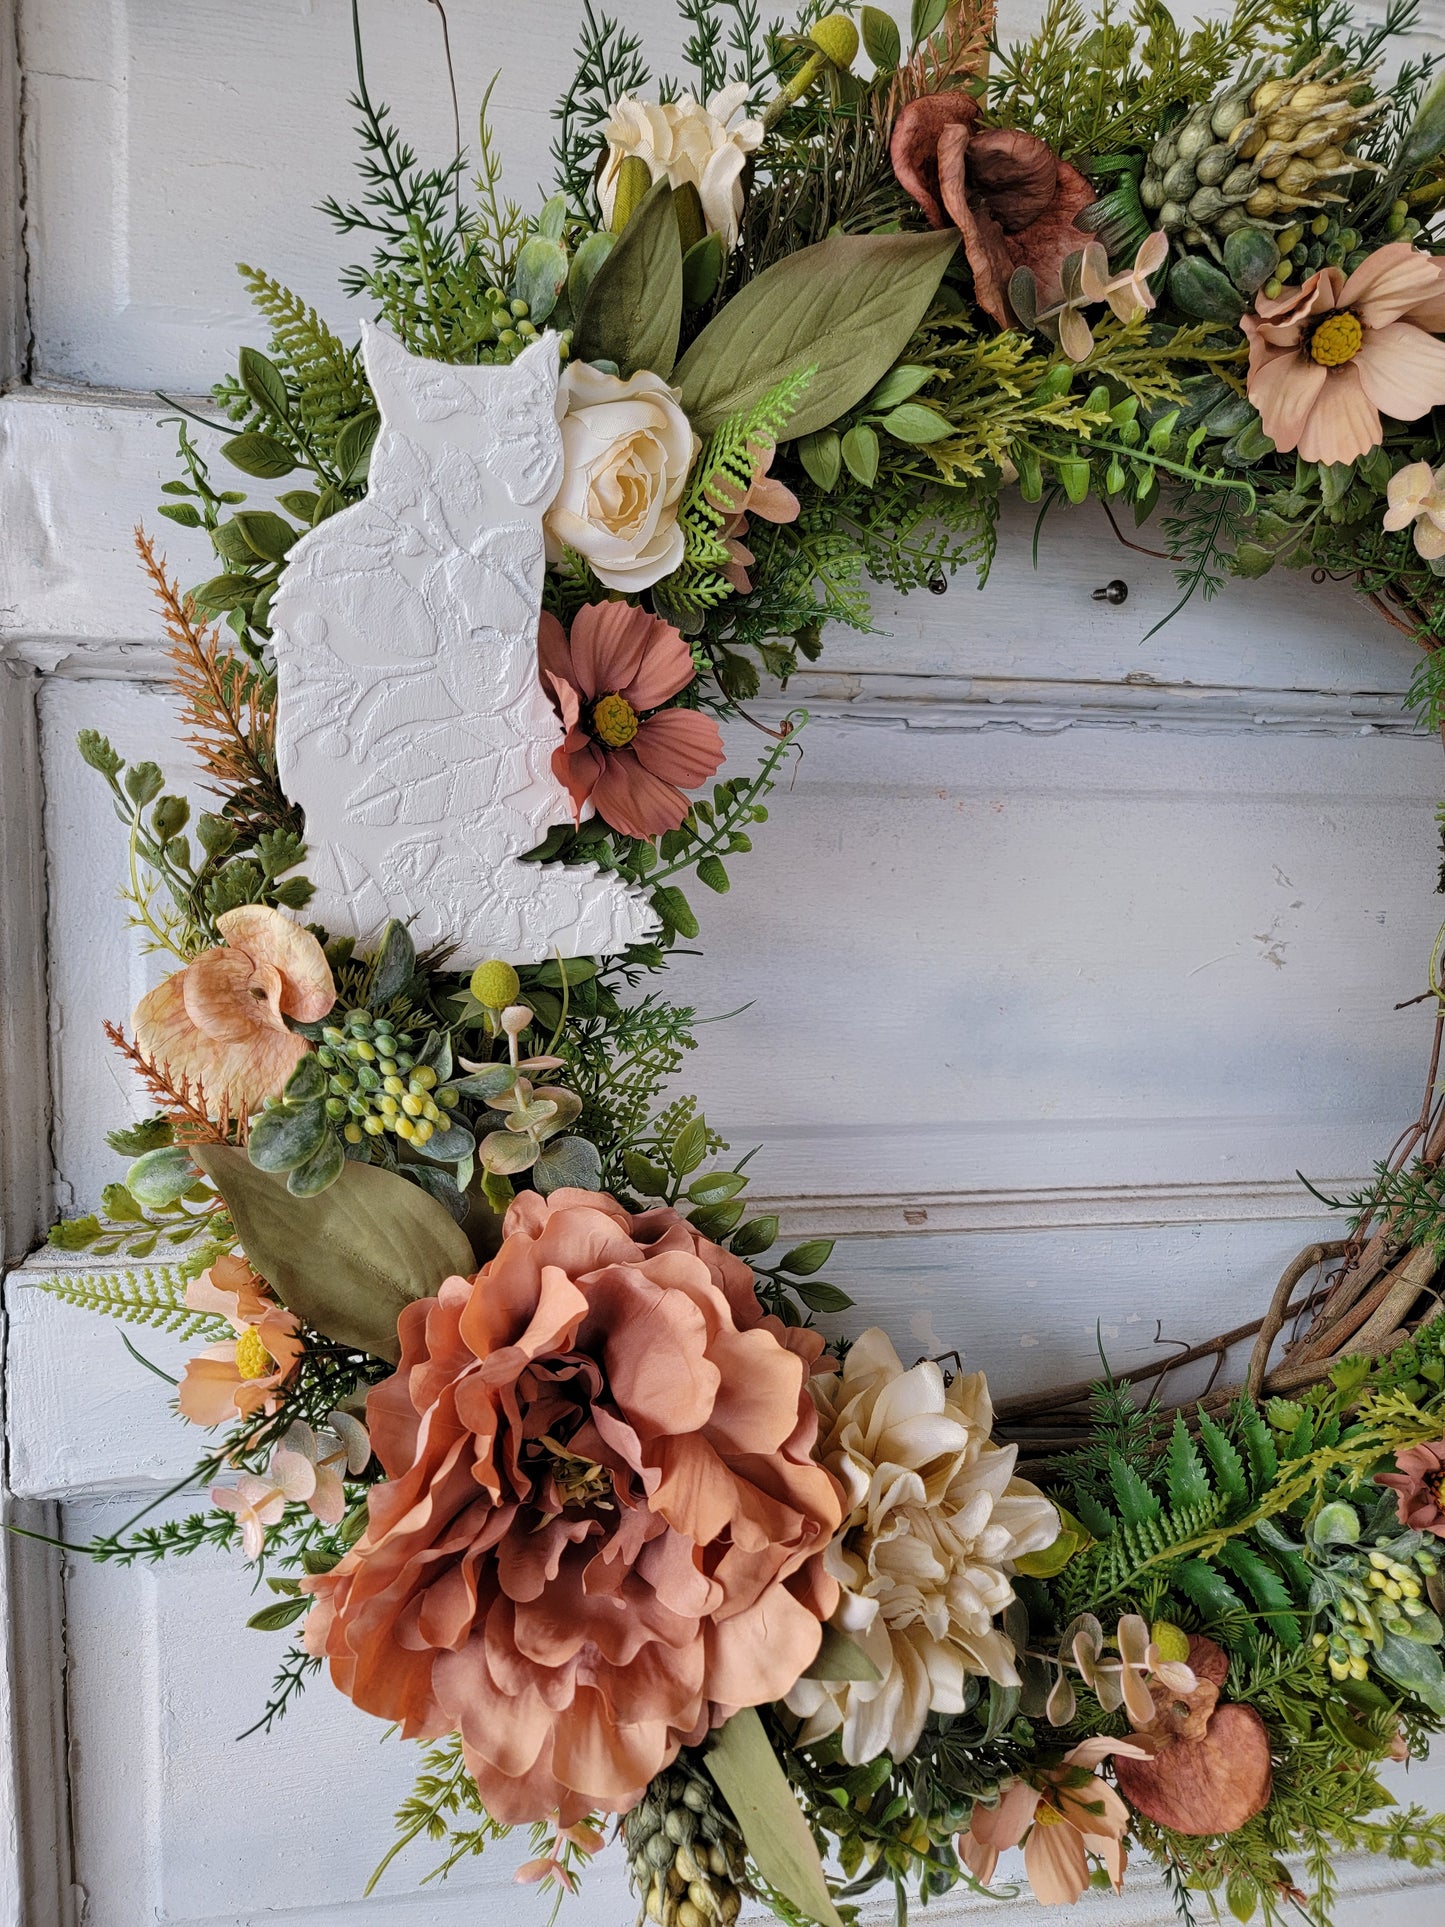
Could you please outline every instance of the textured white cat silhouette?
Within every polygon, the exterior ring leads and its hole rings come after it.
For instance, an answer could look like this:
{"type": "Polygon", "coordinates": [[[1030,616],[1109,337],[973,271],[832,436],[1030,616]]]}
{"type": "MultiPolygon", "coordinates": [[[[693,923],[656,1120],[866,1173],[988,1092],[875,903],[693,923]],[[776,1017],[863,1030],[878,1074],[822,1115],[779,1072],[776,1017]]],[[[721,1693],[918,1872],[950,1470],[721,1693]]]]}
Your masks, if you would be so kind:
{"type": "Polygon", "coordinates": [[[419,946],[453,942],[459,967],[495,956],[515,963],[616,952],[652,933],[657,923],[644,895],[590,865],[525,864],[517,858],[573,812],[549,764],[561,727],[538,679],[536,641],[544,568],[542,518],[561,480],[562,450],[556,417],[557,337],[544,336],[508,366],[449,366],[411,356],[387,333],[363,323],[363,353],[381,418],[366,498],[308,532],[292,550],[271,613],[278,677],[277,763],[283,788],[305,813],[309,873],[318,890],[310,911],[334,933],[371,939],[391,915],[407,920],[419,946]]]}

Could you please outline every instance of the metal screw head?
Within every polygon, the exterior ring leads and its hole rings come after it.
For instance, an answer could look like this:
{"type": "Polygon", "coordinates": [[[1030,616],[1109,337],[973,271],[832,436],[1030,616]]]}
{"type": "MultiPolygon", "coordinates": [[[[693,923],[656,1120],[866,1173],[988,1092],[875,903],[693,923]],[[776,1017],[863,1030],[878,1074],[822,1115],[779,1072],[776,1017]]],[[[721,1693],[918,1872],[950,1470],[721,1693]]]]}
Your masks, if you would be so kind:
{"type": "Polygon", "coordinates": [[[1129,592],[1127,583],[1116,577],[1107,584],[1092,591],[1092,600],[1105,601],[1113,605],[1120,605],[1127,600],[1129,592]]]}
{"type": "Polygon", "coordinates": [[[942,595],[947,592],[948,580],[941,570],[935,572],[928,580],[927,586],[930,592],[936,595],[942,595]]]}

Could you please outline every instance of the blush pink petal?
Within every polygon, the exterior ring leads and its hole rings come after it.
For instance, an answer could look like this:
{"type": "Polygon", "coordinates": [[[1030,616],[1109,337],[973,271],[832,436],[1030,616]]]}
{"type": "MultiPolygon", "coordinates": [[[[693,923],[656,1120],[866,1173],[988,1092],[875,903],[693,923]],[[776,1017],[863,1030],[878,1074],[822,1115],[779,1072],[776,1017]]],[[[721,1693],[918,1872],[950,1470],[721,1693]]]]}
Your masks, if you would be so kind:
{"type": "Polygon", "coordinates": [[[1442,291],[1442,279],[1438,263],[1406,242],[1395,242],[1376,249],[1344,283],[1334,306],[1354,308],[1364,327],[1373,331],[1401,318],[1418,305],[1438,297],[1442,291]]]}
{"type": "Polygon", "coordinates": [[[1328,373],[1328,378],[1295,444],[1301,457],[1308,462],[1349,463],[1379,444],[1383,431],[1379,413],[1370,400],[1356,360],[1328,373]]]}
{"type": "Polygon", "coordinates": [[[1409,322],[1397,321],[1370,330],[1351,365],[1357,372],[1365,394],[1380,412],[1400,420],[1414,420],[1445,401],[1445,344],[1409,322]]]}
{"type": "Polygon", "coordinates": [[[1311,412],[1324,389],[1327,376],[1324,367],[1308,359],[1289,354],[1267,359],[1256,370],[1252,369],[1249,381],[1250,400],[1259,411],[1263,428],[1278,449],[1286,453],[1295,448],[1309,421],[1311,412]]]}
{"type": "Polygon", "coordinates": [[[604,820],[625,835],[647,839],[680,825],[689,808],[686,796],[675,786],[644,768],[632,747],[606,755],[602,770],[593,787],[591,800],[604,820]]]}
{"type": "Polygon", "coordinates": [[[581,695],[589,700],[609,691],[623,692],[630,686],[640,667],[655,621],[645,609],[619,601],[610,601],[581,609],[573,620],[570,635],[571,675],[581,695]]]}
{"type": "Polygon", "coordinates": [[[1025,1870],[1035,1897],[1043,1905],[1074,1904],[1088,1887],[1089,1871],[1084,1840],[1072,1825],[1035,1822],[1024,1846],[1025,1870]]]}
{"type": "Polygon", "coordinates": [[[696,788],[714,774],[723,760],[724,750],[720,730],[716,720],[697,711],[674,708],[654,714],[640,728],[632,746],[638,761],[655,776],[683,788],[696,788]]]}

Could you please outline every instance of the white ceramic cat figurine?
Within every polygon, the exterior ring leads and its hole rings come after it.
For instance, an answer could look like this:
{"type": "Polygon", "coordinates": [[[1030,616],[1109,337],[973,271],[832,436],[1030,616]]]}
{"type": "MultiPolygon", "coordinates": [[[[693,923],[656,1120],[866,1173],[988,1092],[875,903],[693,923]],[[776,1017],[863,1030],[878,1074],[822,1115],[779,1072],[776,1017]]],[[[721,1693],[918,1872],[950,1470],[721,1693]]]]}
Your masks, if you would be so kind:
{"type": "Polygon", "coordinates": [[[271,613],[278,674],[278,768],[284,791],[306,813],[307,870],[318,890],[309,912],[336,934],[373,938],[390,915],[408,921],[418,947],[453,942],[459,968],[493,956],[517,963],[613,953],[651,934],[656,922],[644,895],[590,865],[525,864],[517,859],[573,811],[549,764],[561,727],[538,679],[536,642],[544,569],[542,518],[561,480],[562,446],[555,413],[559,370],[556,336],[543,336],[508,366],[451,366],[412,356],[384,331],[363,322],[363,354],[381,418],[365,498],[307,533],[292,550],[271,613]]]}

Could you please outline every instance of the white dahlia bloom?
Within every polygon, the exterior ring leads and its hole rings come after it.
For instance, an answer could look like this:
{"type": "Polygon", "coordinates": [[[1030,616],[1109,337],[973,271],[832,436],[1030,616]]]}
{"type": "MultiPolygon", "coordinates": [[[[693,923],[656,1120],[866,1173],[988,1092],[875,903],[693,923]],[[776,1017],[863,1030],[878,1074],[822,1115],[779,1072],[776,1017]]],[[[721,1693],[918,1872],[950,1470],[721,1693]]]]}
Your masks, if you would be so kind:
{"type": "Polygon", "coordinates": [[[821,1415],[817,1456],[844,1488],[844,1521],[825,1556],[826,1569],[840,1583],[841,1599],[831,1624],[852,1638],[878,1669],[878,1681],[799,1680],[786,1702],[803,1720],[800,1738],[807,1743],[842,1728],[842,1750],[849,1763],[862,1764],[884,1753],[901,1760],[915,1748],[929,1712],[962,1713],[968,1674],[1016,1685],[1013,1644],[995,1621],[1014,1596],[1010,1578],[1016,1561],[1051,1544],[1059,1532],[1059,1514],[1036,1487],[1012,1475],[1017,1451],[991,1442],[992,1405],[983,1374],[957,1377],[950,1386],[932,1360],[906,1370],[884,1333],[872,1328],[853,1345],[840,1376],[810,1382],[821,1415]]]}
{"type": "Polygon", "coordinates": [[[719,232],[728,251],[736,245],[744,199],[742,177],[747,158],[763,141],[762,122],[750,118],[736,119],[748,91],[740,82],[716,92],[704,106],[687,93],[667,104],[649,103],[624,94],[613,104],[602,130],[609,147],[596,190],[604,218],[610,224],[622,160],[635,155],[647,162],[653,183],[665,176],[674,188],[691,185],[697,188],[708,230],[719,232]]]}

